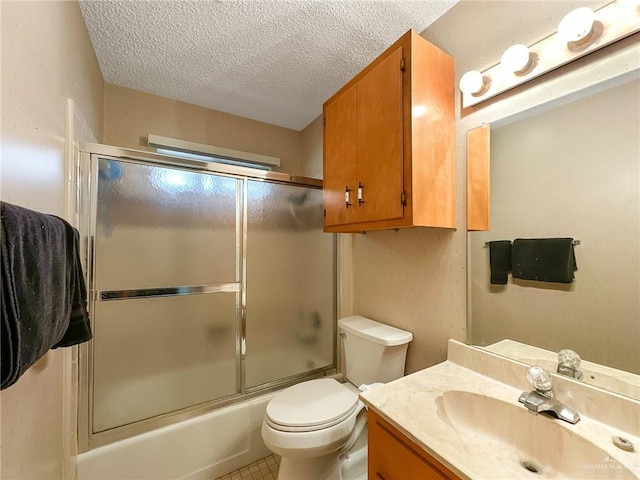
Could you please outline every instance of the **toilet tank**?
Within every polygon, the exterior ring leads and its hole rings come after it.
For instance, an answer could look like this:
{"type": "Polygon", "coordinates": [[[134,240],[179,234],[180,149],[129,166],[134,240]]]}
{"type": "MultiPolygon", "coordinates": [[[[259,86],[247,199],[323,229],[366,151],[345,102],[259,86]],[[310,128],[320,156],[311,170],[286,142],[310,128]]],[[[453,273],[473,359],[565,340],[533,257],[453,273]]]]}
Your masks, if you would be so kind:
{"type": "Polygon", "coordinates": [[[412,333],[359,316],[351,316],[339,320],[338,324],[344,344],[345,370],[347,380],[356,386],[378,382],[388,382],[403,376],[408,344],[413,338],[412,333]]]}

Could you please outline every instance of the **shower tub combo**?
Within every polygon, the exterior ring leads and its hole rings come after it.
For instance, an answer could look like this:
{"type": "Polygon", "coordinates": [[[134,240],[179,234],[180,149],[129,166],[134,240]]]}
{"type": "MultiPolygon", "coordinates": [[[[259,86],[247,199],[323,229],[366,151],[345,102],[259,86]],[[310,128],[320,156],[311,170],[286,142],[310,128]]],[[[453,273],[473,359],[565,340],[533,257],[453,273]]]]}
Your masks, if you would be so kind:
{"type": "Polygon", "coordinates": [[[302,380],[335,373],[336,337],[335,236],[322,233],[322,201],[319,181],[270,172],[86,143],[79,159],[80,227],[86,264],[94,340],[80,349],[79,441],[78,478],[134,479],[139,478],[214,478],[269,454],[259,435],[266,405],[276,390],[302,380]]]}

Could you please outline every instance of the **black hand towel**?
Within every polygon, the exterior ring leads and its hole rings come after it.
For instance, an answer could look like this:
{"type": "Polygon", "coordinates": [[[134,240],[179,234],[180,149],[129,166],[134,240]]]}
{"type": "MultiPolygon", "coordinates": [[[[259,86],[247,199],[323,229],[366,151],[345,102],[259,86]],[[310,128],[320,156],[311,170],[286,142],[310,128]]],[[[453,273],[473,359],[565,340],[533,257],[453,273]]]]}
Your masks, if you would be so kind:
{"type": "Polygon", "coordinates": [[[64,220],[0,201],[1,231],[2,235],[0,240],[2,296],[1,301],[1,390],[15,383],[22,374],[51,348],[70,346],[89,340],[92,336],[86,306],[86,288],[80,262],[78,246],[78,232],[64,220]]]}
{"type": "Polygon", "coordinates": [[[546,238],[544,239],[516,239],[513,244],[512,259],[512,269],[513,277],[521,279],[560,283],[573,283],[574,273],[577,269],[572,238],[546,238]]]}
{"type": "Polygon", "coordinates": [[[502,240],[498,241],[488,241],[490,258],[490,269],[491,273],[490,278],[490,284],[503,285],[507,284],[509,274],[511,270],[511,266],[512,246],[510,241],[506,240],[502,240]]]}

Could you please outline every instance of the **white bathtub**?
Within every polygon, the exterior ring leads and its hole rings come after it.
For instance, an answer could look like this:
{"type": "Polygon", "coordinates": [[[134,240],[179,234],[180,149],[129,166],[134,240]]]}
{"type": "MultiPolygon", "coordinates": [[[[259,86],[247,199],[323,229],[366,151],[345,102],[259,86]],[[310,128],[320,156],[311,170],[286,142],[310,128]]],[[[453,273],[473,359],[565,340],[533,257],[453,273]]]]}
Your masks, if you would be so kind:
{"type": "MultiPolygon", "coordinates": [[[[277,392],[271,392],[239,403],[220,408],[203,415],[126,439],[80,454],[78,458],[78,480],[102,479],[107,480],[213,479],[271,454],[262,441],[261,426],[267,403],[277,392]]],[[[190,371],[169,371],[160,376],[153,376],[120,386],[109,392],[101,392],[111,425],[122,425],[152,414],[162,413],[181,406],[202,403],[201,383],[196,380],[206,378],[215,368],[204,365],[195,367],[190,371]],[[153,399],[153,409],[148,404],[149,398],[153,399]]],[[[282,378],[330,363],[314,356],[308,348],[296,347],[251,356],[248,360],[247,381],[249,386],[270,381],[278,374],[282,378]]],[[[222,364],[221,371],[235,373],[235,363],[222,364]]]]}
{"type": "Polygon", "coordinates": [[[102,479],[106,480],[167,479],[213,479],[271,454],[262,441],[260,430],[267,403],[278,392],[273,392],[237,404],[221,408],[212,412],[186,421],[149,432],[80,454],[78,458],[78,480],[102,479]]]}

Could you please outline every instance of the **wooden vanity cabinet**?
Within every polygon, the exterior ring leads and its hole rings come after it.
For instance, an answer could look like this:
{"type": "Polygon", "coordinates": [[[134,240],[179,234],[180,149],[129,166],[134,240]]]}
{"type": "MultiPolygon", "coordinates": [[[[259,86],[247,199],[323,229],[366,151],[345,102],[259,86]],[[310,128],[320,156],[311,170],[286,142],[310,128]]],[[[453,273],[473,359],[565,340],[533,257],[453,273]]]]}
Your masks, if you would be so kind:
{"type": "Polygon", "coordinates": [[[410,30],[324,104],[323,160],[324,174],[324,230],[328,232],[350,232],[420,226],[455,228],[454,89],[454,63],[452,58],[410,30]]]}
{"type": "Polygon", "coordinates": [[[368,414],[368,480],[427,480],[460,479],[456,475],[426,452],[376,413],[373,409],[369,409],[368,414]]]}

